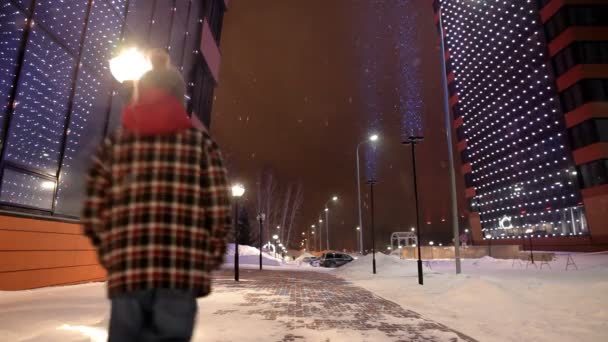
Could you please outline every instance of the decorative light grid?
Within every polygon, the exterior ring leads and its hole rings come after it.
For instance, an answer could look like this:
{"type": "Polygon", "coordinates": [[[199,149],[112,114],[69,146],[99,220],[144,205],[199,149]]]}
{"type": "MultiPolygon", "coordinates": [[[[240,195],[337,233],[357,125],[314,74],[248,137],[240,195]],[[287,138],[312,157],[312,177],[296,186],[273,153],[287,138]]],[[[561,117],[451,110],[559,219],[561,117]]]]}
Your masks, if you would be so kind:
{"type": "Polygon", "coordinates": [[[90,67],[105,78],[110,79],[109,68],[109,60],[118,47],[120,40],[120,31],[123,21],[115,12],[111,6],[104,1],[95,1],[92,10],[89,21],[82,57],[83,64],[90,67]]]}
{"type": "Polygon", "coordinates": [[[79,47],[82,30],[84,26],[84,20],[89,1],[83,0],[38,0],[35,10],[34,16],[36,24],[42,24],[49,32],[53,32],[60,40],[64,44],[65,44],[72,53],[77,53],[79,47]]]}
{"type": "Polygon", "coordinates": [[[32,3],[32,0],[16,0],[16,3],[21,6],[24,10],[28,11],[31,7],[32,3]]]}
{"type": "Polygon", "coordinates": [[[25,168],[32,168],[46,174],[54,176],[57,172],[62,139],[64,132],[64,125],[68,107],[68,100],[71,89],[75,65],[74,58],[37,26],[34,27],[29,37],[28,47],[25,56],[12,119],[9,129],[5,159],[25,168]]]}
{"type": "Polygon", "coordinates": [[[565,129],[552,74],[545,62],[546,47],[535,1],[476,0],[442,0],[441,5],[446,44],[450,57],[449,68],[455,74],[455,88],[459,99],[456,109],[462,114],[464,121],[463,128],[467,143],[466,151],[472,167],[473,183],[477,194],[474,200],[480,211],[483,235],[492,238],[522,237],[527,234],[542,236],[556,236],[588,233],[572,160],[566,146],[565,129]]]}
{"type": "MultiPolygon", "coordinates": [[[[127,1],[128,0],[107,0],[114,9],[120,16],[121,18],[124,17],[125,8],[127,1]]],[[[137,0],[132,0],[132,2],[135,2],[137,0]]]]}
{"type": "Polygon", "coordinates": [[[9,168],[4,169],[2,181],[2,188],[0,194],[0,201],[7,202],[23,206],[29,207],[46,209],[50,210],[52,206],[54,191],[56,184],[55,182],[42,177],[27,173],[22,173],[9,168]]]}
{"type": "Polygon", "coordinates": [[[0,146],[2,145],[3,127],[6,113],[10,105],[10,95],[13,89],[17,66],[17,60],[23,34],[23,30],[26,24],[27,19],[15,6],[10,3],[5,3],[0,5],[0,97],[0,146]]]}
{"type": "Polygon", "coordinates": [[[66,143],[63,162],[60,173],[56,199],[56,212],[70,214],[81,211],[81,199],[84,195],[83,185],[91,163],[90,157],[95,151],[103,136],[106,115],[109,102],[111,83],[101,77],[99,72],[91,72],[86,68],[81,68],[77,81],[77,85],[66,143]]]}
{"type": "MultiPolygon", "coordinates": [[[[5,113],[12,113],[12,119],[8,134],[5,161],[10,162],[4,166],[0,202],[47,210],[68,215],[79,215],[84,187],[84,178],[90,165],[90,158],[103,135],[110,103],[112,115],[109,119],[110,130],[119,125],[122,106],[108,69],[108,60],[120,44],[120,33],[124,23],[125,0],[97,0],[93,2],[75,86],[72,109],[67,132],[65,127],[74,74],[86,12],[90,0],[39,0],[33,17],[34,21],[26,47],[22,71],[16,85],[16,69],[31,1],[22,0],[0,4],[0,96],[7,100],[1,101],[0,124],[6,121],[5,113]],[[8,102],[13,86],[18,88],[13,112],[8,102]],[[67,134],[66,146],[62,146],[64,134],[67,134]],[[54,180],[60,169],[59,184],[54,180]],[[109,96],[116,96],[111,102],[109,96]],[[64,154],[60,159],[62,147],[64,154]]],[[[186,79],[198,53],[197,33],[202,22],[201,1],[183,0],[174,1],[163,0],[165,7],[155,13],[154,22],[163,24],[155,28],[158,41],[147,41],[147,32],[152,25],[151,18],[153,1],[131,0],[127,20],[132,39],[121,43],[133,43],[143,48],[154,46],[165,46],[171,32],[170,47],[185,50],[179,60],[174,60],[174,64],[181,65],[184,58],[186,79]],[[168,28],[169,18],[176,14],[173,28],[168,28]]]]}

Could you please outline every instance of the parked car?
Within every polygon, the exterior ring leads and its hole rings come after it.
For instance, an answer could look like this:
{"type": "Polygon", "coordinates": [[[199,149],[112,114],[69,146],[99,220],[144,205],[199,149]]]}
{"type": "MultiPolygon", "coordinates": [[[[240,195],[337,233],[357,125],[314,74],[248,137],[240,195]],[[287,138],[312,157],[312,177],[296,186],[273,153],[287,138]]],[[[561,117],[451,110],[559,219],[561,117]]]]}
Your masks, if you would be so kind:
{"type": "Polygon", "coordinates": [[[320,265],[320,260],[318,257],[314,257],[304,257],[301,261],[301,263],[305,263],[309,264],[314,267],[319,267],[320,265]]]}
{"type": "Polygon", "coordinates": [[[329,252],[331,253],[324,253],[321,258],[320,262],[321,266],[326,267],[332,268],[341,266],[354,260],[350,255],[339,253],[329,252]]]}

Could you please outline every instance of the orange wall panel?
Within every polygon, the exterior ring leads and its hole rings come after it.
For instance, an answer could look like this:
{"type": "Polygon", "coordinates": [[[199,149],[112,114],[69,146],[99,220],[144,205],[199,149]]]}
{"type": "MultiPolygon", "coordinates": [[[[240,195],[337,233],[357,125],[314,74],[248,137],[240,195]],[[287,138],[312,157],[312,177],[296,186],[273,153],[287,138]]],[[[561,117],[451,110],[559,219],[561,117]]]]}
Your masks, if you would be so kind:
{"type": "Polygon", "coordinates": [[[59,268],[12,272],[0,272],[0,289],[5,291],[29,289],[50,286],[64,285],[90,281],[100,281],[104,279],[106,275],[105,271],[100,265],[94,265],[90,266],[82,266],[59,268]]]}
{"type": "Polygon", "coordinates": [[[93,248],[90,243],[88,238],[83,235],[46,233],[20,231],[0,230],[0,251],[35,250],[90,250],[93,248]]]}
{"type": "Polygon", "coordinates": [[[27,270],[76,266],[94,265],[98,263],[96,251],[89,251],[4,251],[0,252],[0,272],[4,272],[22,270],[27,270]]]}
{"type": "Polygon", "coordinates": [[[80,224],[9,216],[0,216],[0,290],[20,290],[47,286],[62,285],[101,280],[105,279],[105,271],[98,263],[96,252],[87,237],[82,234],[82,230],[80,224]]]}

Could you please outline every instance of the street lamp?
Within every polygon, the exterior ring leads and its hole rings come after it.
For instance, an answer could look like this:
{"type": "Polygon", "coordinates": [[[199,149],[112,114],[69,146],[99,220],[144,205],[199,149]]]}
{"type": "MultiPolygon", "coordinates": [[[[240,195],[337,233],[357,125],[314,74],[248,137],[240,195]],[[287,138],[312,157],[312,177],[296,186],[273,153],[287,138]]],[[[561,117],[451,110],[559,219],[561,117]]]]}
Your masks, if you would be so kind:
{"type": "Polygon", "coordinates": [[[373,133],[369,138],[359,143],[356,148],[356,160],[357,182],[358,206],[359,226],[361,229],[359,233],[359,238],[361,242],[360,249],[360,253],[363,254],[363,227],[362,220],[361,197],[360,173],[360,165],[359,148],[364,144],[369,142],[374,143],[379,140],[379,135],[373,133]]]}
{"type": "Polygon", "coordinates": [[[132,47],[122,51],[119,55],[113,58],[109,61],[110,71],[113,76],[118,82],[122,83],[126,81],[134,81],[138,80],[147,72],[152,69],[152,67],[149,61],[144,54],[134,47],[132,47]]]}
{"type": "Polygon", "coordinates": [[[371,218],[371,222],[372,254],[372,262],[373,274],[376,274],[376,269],[375,248],[375,241],[374,220],[374,186],[376,183],[376,181],[372,179],[367,182],[370,186],[370,196],[371,200],[370,202],[371,218]]]}
{"type": "Polygon", "coordinates": [[[245,187],[241,184],[236,184],[232,186],[232,195],[234,199],[234,206],[235,210],[234,216],[235,238],[235,244],[234,267],[234,277],[235,281],[239,281],[239,238],[240,228],[238,222],[239,209],[238,206],[239,202],[239,198],[243,196],[245,192],[245,187]]]}
{"type": "Polygon", "coordinates": [[[330,250],[329,237],[329,210],[328,205],[330,201],[337,202],[338,200],[338,196],[334,195],[331,199],[326,202],[324,206],[326,208],[324,209],[325,213],[326,241],[326,246],[328,250],[330,250]]]}
{"type": "Polygon", "coordinates": [[[457,274],[461,273],[460,251],[459,228],[456,180],[454,162],[454,155],[452,136],[452,126],[451,113],[449,101],[449,94],[447,78],[447,70],[445,58],[446,54],[445,47],[445,43],[442,18],[443,11],[440,3],[439,16],[439,28],[441,55],[442,77],[444,102],[445,127],[449,164],[451,203],[452,224],[454,239],[456,275],[457,274]]]}
{"type": "Polygon", "coordinates": [[[415,203],[416,213],[416,225],[415,229],[417,232],[417,242],[418,258],[417,263],[419,284],[423,286],[423,274],[422,270],[421,249],[420,221],[419,216],[419,206],[417,184],[417,174],[415,152],[415,146],[424,138],[419,136],[410,136],[407,141],[402,143],[411,145],[412,155],[413,172],[414,188],[415,203]]]}
{"type": "Polygon", "coordinates": [[[489,240],[488,243],[488,256],[491,257],[491,254],[492,236],[491,234],[487,234],[486,233],[485,238],[489,240]]]}
{"type": "Polygon", "coordinates": [[[530,250],[530,259],[532,264],[534,264],[533,248],[532,243],[532,237],[533,229],[530,228],[526,230],[525,233],[528,234],[530,250]]]}
{"type": "Polygon", "coordinates": [[[260,228],[259,235],[259,266],[260,272],[263,268],[262,257],[263,237],[263,224],[266,218],[266,216],[264,213],[260,213],[257,217],[259,224],[259,230],[260,228]]]}

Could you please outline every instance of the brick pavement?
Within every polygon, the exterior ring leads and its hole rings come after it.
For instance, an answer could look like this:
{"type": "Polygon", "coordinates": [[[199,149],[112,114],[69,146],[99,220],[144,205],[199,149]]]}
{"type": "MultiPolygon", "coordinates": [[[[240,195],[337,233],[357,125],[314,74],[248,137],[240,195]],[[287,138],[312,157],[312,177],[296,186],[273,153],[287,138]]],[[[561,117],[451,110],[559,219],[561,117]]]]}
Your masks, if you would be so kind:
{"type": "MultiPolygon", "coordinates": [[[[313,329],[317,331],[361,331],[363,336],[365,332],[379,333],[387,338],[382,341],[476,341],[443,325],[424,318],[417,313],[403,308],[397,304],[375,295],[371,292],[332,275],[318,272],[241,270],[241,283],[233,282],[233,272],[224,270],[216,274],[214,292],[227,292],[237,290],[248,290],[245,296],[245,302],[241,304],[247,312],[248,316],[281,322],[288,333],[281,341],[306,341],[305,337],[295,333],[304,329],[313,329]]],[[[231,313],[226,311],[219,312],[215,315],[225,315],[231,313]]],[[[323,341],[332,341],[328,338],[323,341]]]]}

